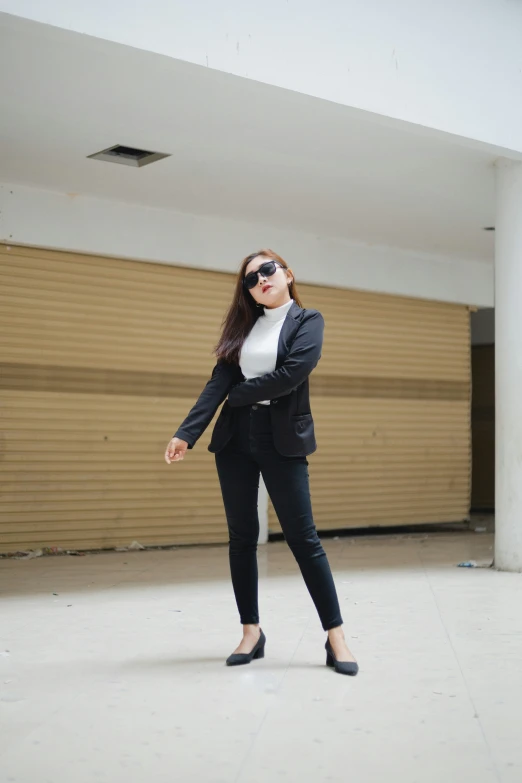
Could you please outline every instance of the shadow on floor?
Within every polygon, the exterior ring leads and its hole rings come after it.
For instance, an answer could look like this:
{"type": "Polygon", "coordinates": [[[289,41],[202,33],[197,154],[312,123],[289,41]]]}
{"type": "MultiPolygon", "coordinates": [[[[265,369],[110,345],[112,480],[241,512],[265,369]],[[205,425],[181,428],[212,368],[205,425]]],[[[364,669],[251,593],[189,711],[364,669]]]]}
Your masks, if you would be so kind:
{"type": "MultiPolygon", "coordinates": [[[[43,594],[58,598],[73,594],[106,591],[146,590],[172,585],[195,586],[230,581],[227,546],[219,545],[120,553],[109,551],[77,557],[65,556],[43,557],[31,560],[0,560],[0,594],[3,598],[43,594]]],[[[334,573],[347,575],[371,571],[387,573],[430,567],[454,567],[462,560],[469,559],[482,560],[492,554],[493,540],[491,535],[458,530],[449,532],[378,536],[326,538],[322,540],[334,573]],[[448,543],[451,553],[448,557],[448,543]]],[[[294,578],[298,572],[298,567],[290,550],[284,542],[274,542],[258,548],[259,577],[263,580],[294,578]]]]}

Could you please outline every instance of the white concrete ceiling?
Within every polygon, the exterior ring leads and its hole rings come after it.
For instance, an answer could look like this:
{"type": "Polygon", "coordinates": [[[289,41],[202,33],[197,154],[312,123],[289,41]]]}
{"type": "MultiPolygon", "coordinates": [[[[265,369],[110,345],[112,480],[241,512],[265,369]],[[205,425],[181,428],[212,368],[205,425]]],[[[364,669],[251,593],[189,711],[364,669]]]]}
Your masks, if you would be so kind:
{"type": "Polygon", "coordinates": [[[217,215],[293,228],[323,236],[345,237],[373,244],[400,246],[425,253],[491,261],[493,254],[493,234],[482,229],[494,224],[494,151],[469,147],[463,140],[324,101],[117,44],[0,14],[0,179],[70,193],[91,195],[199,214],[217,215]],[[140,169],[89,160],[86,156],[117,143],[172,154],[169,158],[140,169]]]}

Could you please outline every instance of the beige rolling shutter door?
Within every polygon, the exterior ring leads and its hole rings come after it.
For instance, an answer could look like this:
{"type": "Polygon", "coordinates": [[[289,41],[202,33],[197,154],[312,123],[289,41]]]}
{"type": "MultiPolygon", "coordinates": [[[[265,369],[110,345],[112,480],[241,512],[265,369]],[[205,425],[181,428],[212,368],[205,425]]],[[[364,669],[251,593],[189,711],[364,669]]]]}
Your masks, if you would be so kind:
{"type": "MultiPolygon", "coordinates": [[[[305,305],[319,309],[327,320],[323,356],[311,379],[312,403],[319,449],[309,460],[313,506],[317,527],[324,530],[346,528],[455,521],[468,517],[470,485],[470,358],[468,309],[461,306],[351,291],[305,286],[300,287],[305,305]]],[[[281,531],[271,508],[269,530],[281,531]]]]}
{"type": "Polygon", "coordinates": [[[203,388],[213,366],[212,350],[224,311],[231,300],[232,278],[228,275],[165,266],[12,247],[0,246],[1,284],[1,369],[0,396],[3,421],[0,524],[1,551],[50,546],[89,548],[129,545],[134,539],[149,545],[182,542],[218,542],[227,540],[226,526],[213,458],[207,451],[208,431],[184,463],[168,467],[162,459],[166,443],[203,388]]]}

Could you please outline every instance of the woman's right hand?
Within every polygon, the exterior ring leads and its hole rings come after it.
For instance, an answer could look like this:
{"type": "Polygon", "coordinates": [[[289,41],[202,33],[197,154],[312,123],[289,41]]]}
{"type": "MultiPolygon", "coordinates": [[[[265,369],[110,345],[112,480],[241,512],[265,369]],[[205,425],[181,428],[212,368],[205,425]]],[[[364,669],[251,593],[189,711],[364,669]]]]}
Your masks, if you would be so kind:
{"type": "Polygon", "coordinates": [[[173,462],[177,462],[183,460],[189,444],[185,441],[175,437],[170,440],[165,453],[165,462],[170,465],[173,462]]]}

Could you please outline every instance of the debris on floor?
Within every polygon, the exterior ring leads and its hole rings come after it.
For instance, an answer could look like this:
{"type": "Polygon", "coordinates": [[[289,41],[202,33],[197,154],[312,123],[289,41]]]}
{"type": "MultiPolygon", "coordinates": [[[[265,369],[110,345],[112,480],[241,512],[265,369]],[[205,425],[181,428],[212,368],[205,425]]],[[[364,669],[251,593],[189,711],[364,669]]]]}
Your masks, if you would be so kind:
{"type": "Polygon", "coordinates": [[[140,550],[144,550],[147,548],[139,542],[135,540],[128,546],[124,547],[116,547],[114,551],[119,552],[136,551],[140,550]]]}
{"type": "MultiPolygon", "coordinates": [[[[69,549],[65,550],[57,546],[53,546],[51,547],[44,547],[32,550],[20,550],[12,552],[0,553],[0,559],[4,559],[25,560],[37,558],[44,556],[71,556],[84,557],[90,552],[69,549]]],[[[98,552],[103,550],[95,550],[98,552]]]]}
{"type": "Polygon", "coordinates": [[[57,546],[47,547],[31,550],[21,550],[6,552],[0,552],[0,559],[11,559],[18,560],[31,559],[46,556],[68,556],[85,557],[89,555],[102,554],[117,552],[140,551],[173,551],[179,549],[179,545],[170,544],[160,545],[144,545],[137,541],[133,541],[129,546],[121,547],[110,547],[101,549],[97,548],[82,550],[64,549],[57,546]]]}
{"type": "Polygon", "coordinates": [[[484,560],[478,562],[474,560],[467,560],[469,561],[464,561],[458,564],[458,567],[467,568],[490,568],[494,565],[492,560],[484,560]]]}
{"type": "Polygon", "coordinates": [[[43,556],[44,553],[42,549],[37,550],[19,551],[15,552],[12,556],[13,559],[20,559],[18,560],[27,559],[31,559],[43,556]]]}
{"type": "Polygon", "coordinates": [[[0,553],[0,558],[6,558],[18,560],[22,560],[38,558],[44,556],[53,556],[71,554],[80,555],[82,553],[71,550],[64,551],[61,547],[55,546],[47,546],[41,548],[29,550],[19,550],[14,552],[0,553]]]}
{"type": "Polygon", "coordinates": [[[128,546],[116,547],[113,551],[119,552],[123,552],[143,550],[147,548],[139,542],[135,540],[128,546]]]}

